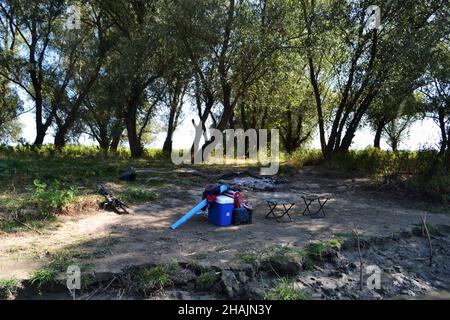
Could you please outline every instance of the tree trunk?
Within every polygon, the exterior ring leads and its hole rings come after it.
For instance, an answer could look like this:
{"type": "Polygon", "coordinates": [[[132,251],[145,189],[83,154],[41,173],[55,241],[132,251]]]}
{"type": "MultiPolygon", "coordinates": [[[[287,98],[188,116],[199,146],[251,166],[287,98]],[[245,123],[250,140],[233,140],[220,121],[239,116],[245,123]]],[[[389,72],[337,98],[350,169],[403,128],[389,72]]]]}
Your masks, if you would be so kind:
{"type": "Polygon", "coordinates": [[[102,150],[106,153],[110,150],[109,149],[110,144],[108,140],[103,140],[103,139],[99,141],[99,145],[102,150]]]}
{"type": "Polygon", "coordinates": [[[33,144],[38,147],[42,146],[49,126],[53,119],[53,113],[49,115],[49,118],[43,124],[43,99],[41,90],[42,90],[41,84],[37,76],[34,71],[30,73],[33,80],[32,82],[35,93],[35,113],[36,135],[35,140],[33,144]]]}
{"type": "Polygon", "coordinates": [[[136,115],[137,107],[132,105],[128,107],[128,111],[126,115],[125,120],[128,136],[129,145],[132,158],[140,158],[143,154],[143,149],[137,133],[136,119],[136,115]]]}
{"type": "Polygon", "coordinates": [[[448,128],[447,137],[447,148],[445,152],[444,160],[445,162],[445,166],[447,170],[450,170],[450,127],[448,128]]]}
{"type": "Polygon", "coordinates": [[[109,150],[111,139],[108,135],[108,131],[106,125],[102,124],[99,123],[99,127],[98,129],[99,131],[98,135],[95,136],[97,141],[98,142],[101,149],[107,153],[109,150]]]}
{"type": "Polygon", "coordinates": [[[391,137],[390,142],[392,151],[395,153],[398,151],[398,140],[394,138],[393,140],[391,137]]]}
{"type": "Polygon", "coordinates": [[[44,127],[40,122],[36,121],[37,126],[36,127],[36,136],[35,140],[33,144],[38,147],[42,146],[43,144],[46,133],[46,131],[44,127]]]}
{"type": "Polygon", "coordinates": [[[67,130],[65,129],[59,129],[55,135],[54,142],[54,146],[56,150],[60,150],[65,146],[66,142],[65,137],[67,133],[67,130]]]}
{"type": "Polygon", "coordinates": [[[163,153],[170,155],[172,152],[172,146],[173,142],[172,139],[174,131],[174,126],[175,110],[172,108],[171,107],[169,118],[168,128],[166,138],[163,147],[163,153]]]}
{"type": "Polygon", "coordinates": [[[117,152],[119,144],[121,139],[122,133],[119,135],[117,135],[113,137],[110,145],[110,151],[115,152],[117,152]]]}
{"type": "Polygon", "coordinates": [[[387,119],[383,118],[378,122],[377,126],[374,139],[374,148],[380,149],[380,146],[382,133],[386,123],[386,120],[387,119]]]}
{"type": "Polygon", "coordinates": [[[438,113],[438,117],[439,125],[441,132],[441,144],[439,153],[440,155],[444,155],[448,146],[448,139],[447,135],[446,130],[445,118],[444,109],[439,109],[438,113]]]}
{"type": "Polygon", "coordinates": [[[142,156],[144,151],[137,131],[137,112],[139,103],[141,99],[142,91],[137,85],[133,85],[131,94],[128,100],[127,105],[127,110],[125,114],[125,125],[127,130],[129,146],[132,158],[138,158],[142,156]]]}
{"type": "Polygon", "coordinates": [[[178,81],[172,91],[172,95],[173,95],[170,99],[170,110],[168,122],[168,128],[166,138],[163,147],[163,153],[170,155],[172,152],[172,148],[173,142],[172,140],[175,129],[178,124],[179,118],[181,111],[183,100],[187,84],[184,84],[178,81]]]}

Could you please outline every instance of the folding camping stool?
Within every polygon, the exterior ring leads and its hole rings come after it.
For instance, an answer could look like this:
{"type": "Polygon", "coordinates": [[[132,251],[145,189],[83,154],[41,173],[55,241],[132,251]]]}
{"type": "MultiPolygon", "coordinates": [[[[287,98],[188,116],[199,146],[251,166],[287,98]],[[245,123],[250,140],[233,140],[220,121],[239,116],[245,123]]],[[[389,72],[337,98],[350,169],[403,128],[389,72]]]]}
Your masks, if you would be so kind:
{"type": "Polygon", "coordinates": [[[306,216],[310,216],[312,218],[320,218],[319,214],[321,213],[322,217],[325,217],[325,214],[324,207],[330,198],[331,197],[327,194],[310,194],[306,195],[302,195],[301,197],[304,201],[306,207],[305,208],[302,214],[306,216]],[[316,212],[311,212],[310,208],[311,204],[312,204],[317,201],[319,208],[316,212]]]}
{"type": "Polygon", "coordinates": [[[265,218],[275,218],[277,222],[281,222],[280,218],[283,218],[286,214],[289,218],[291,222],[293,220],[292,219],[289,213],[291,209],[295,204],[294,202],[288,199],[270,199],[265,201],[267,202],[269,208],[269,212],[266,214],[265,218]],[[282,212],[278,216],[275,212],[275,209],[276,211],[278,205],[282,205],[283,208],[279,208],[282,212]]]}

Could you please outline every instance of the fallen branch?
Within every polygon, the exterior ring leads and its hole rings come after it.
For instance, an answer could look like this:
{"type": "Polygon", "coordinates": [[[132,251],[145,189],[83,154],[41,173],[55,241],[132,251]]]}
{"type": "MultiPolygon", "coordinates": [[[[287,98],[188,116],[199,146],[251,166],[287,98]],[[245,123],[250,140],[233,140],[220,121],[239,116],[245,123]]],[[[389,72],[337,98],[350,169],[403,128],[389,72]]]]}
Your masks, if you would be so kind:
{"type": "Polygon", "coordinates": [[[119,280],[118,278],[114,276],[112,280],[110,281],[106,287],[102,288],[100,287],[95,290],[84,300],[88,300],[91,299],[94,295],[98,293],[102,293],[106,291],[111,285],[115,280],[119,280]]]}
{"type": "Polygon", "coordinates": [[[13,219],[13,220],[29,229],[36,232],[41,235],[43,234],[42,232],[38,230],[23,222],[16,218],[13,219]]]}
{"type": "MultiPolygon", "coordinates": [[[[11,219],[13,220],[27,228],[31,230],[36,232],[41,235],[43,234],[42,232],[38,230],[23,222],[16,218],[11,219]]],[[[0,221],[7,222],[8,222],[8,220],[4,218],[1,218],[0,216],[0,221]]]]}
{"type": "Polygon", "coordinates": [[[431,268],[432,264],[433,255],[433,251],[430,234],[426,223],[426,216],[421,216],[421,218],[423,226],[423,231],[424,229],[427,236],[429,247],[429,265],[431,268]]]}

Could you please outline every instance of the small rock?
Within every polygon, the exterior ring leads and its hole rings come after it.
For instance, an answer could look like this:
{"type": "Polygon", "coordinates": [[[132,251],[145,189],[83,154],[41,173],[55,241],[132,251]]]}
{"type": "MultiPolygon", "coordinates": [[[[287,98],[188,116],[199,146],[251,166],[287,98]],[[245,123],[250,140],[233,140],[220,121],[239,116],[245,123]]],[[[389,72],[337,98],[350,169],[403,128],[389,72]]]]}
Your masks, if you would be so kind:
{"type": "Polygon", "coordinates": [[[266,290],[262,287],[260,282],[253,280],[254,281],[247,282],[245,286],[245,289],[246,295],[249,299],[260,300],[264,299],[266,294],[266,290]]]}
{"type": "Polygon", "coordinates": [[[241,283],[246,283],[248,280],[249,279],[245,272],[242,271],[238,273],[238,278],[241,283]]]}
{"type": "Polygon", "coordinates": [[[329,275],[330,277],[334,277],[339,278],[342,276],[342,272],[341,272],[337,270],[334,270],[330,272],[329,275]]]}
{"type": "Polygon", "coordinates": [[[398,266],[394,266],[393,269],[397,272],[401,273],[403,271],[402,267],[397,265],[398,266]]]}
{"type": "Polygon", "coordinates": [[[349,262],[348,269],[353,270],[354,270],[358,267],[357,266],[355,263],[351,262],[350,264],[349,262]]]}
{"type": "Polygon", "coordinates": [[[411,290],[404,289],[406,290],[402,290],[401,293],[401,294],[409,296],[415,296],[416,294],[411,290]]]}
{"type": "Polygon", "coordinates": [[[222,283],[220,282],[216,282],[210,289],[210,291],[216,293],[221,294],[223,291],[222,283]]]}
{"type": "Polygon", "coordinates": [[[235,298],[238,293],[240,288],[239,286],[239,282],[236,277],[234,273],[232,271],[224,270],[221,275],[221,279],[223,291],[226,293],[229,298],[235,298]]]}

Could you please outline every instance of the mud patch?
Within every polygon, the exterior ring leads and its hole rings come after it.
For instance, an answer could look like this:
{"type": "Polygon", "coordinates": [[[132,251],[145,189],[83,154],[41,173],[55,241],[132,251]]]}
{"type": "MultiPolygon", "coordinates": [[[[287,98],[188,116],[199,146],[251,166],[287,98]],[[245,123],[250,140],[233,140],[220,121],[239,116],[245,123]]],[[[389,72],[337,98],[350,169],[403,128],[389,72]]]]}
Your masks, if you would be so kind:
{"type": "MultiPolygon", "coordinates": [[[[160,264],[148,264],[125,269],[116,273],[92,273],[88,275],[82,290],[76,293],[77,299],[265,299],[401,299],[433,297],[435,299],[447,299],[450,291],[450,235],[437,236],[432,239],[434,253],[432,267],[427,264],[428,245],[426,238],[415,236],[410,232],[405,232],[392,238],[380,239],[369,238],[362,241],[363,267],[376,266],[380,271],[381,286],[377,288],[367,287],[367,280],[370,275],[364,271],[362,291],[360,287],[360,272],[359,255],[352,239],[343,239],[340,244],[324,245],[325,251],[316,253],[323,258],[312,267],[304,262],[309,248],[277,247],[258,255],[241,255],[241,259],[245,262],[240,268],[227,269],[192,263],[171,262],[160,264]]],[[[71,299],[72,297],[66,288],[64,278],[56,283],[39,287],[28,281],[24,281],[14,297],[17,299],[71,299]]]]}

